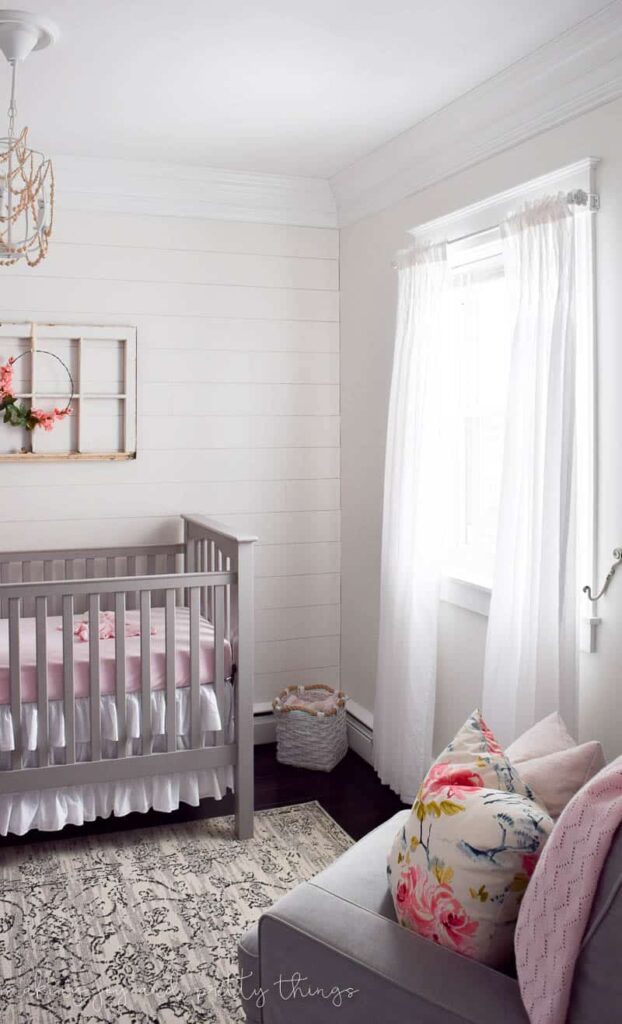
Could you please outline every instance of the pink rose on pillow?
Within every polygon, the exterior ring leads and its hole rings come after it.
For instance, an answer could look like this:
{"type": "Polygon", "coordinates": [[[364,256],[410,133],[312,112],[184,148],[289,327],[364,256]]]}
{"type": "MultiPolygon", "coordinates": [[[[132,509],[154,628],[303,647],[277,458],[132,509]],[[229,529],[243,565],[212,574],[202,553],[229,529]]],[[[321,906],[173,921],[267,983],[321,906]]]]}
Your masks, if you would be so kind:
{"type": "Polygon", "coordinates": [[[447,799],[458,798],[464,798],[466,790],[484,787],[484,783],[480,775],[468,766],[441,762],[431,767],[424,781],[420,799],[424,802],[438,795],[443,791],[447,799]]]}
{"type": "Polygon", "coordinates": [[[396,905],[400,919],[420,935],[468,956],[470,943],[478,928],[478,922],[470,919],[461,903],[455,898],[449,885],[439,885],[434,883],[424,869],[412,866],[402,871],[396,892],[396,905]]]}
{"type": "Polygon", "coordinates": [[[529,879],[534,871],[539,859],[540,851],[537,853],[528,853],[523,855],[521,859],[522,868],[529,879]]]}
{"type": "Polygon", "coordinates": [[[488,753],[506,758],[506,756],[503,750],[499,744],[490,728],[481,716],[479,718],[479,726],[485,741],[488,753]]]}

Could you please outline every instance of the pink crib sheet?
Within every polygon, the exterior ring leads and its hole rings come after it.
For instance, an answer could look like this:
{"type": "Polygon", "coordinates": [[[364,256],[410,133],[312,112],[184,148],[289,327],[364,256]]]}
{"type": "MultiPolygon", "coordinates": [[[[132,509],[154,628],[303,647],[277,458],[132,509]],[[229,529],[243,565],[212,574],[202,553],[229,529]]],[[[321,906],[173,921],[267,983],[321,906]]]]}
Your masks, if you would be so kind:
{"type": "MultiPolygon", "coordinates": [[[[20,619],[21,687],[21,701],[30,702],[37,700],[35,618],[20,619]]],[[[63,672],[61,616],[49,616],[47,622],[48,696],[50,700],[63,698],[63,672]]],[[[156,630],[151,636],[151,686],[153,690],[165,689],[165,621],[163,608],[153,608],[151,614],[152,628],[156,630]]],[[[176,686],[180,687],[189,685],[190,665],[189,615],[187,608],[176,608],[176,656],[175,660],[176,686]]],[[[214,633],[212,625],[205,619],[200,618],[200,684],[214,683],[214,633]]],[[[74,673],[76,697],[87,697],[90,691],[89,666],[89,644],[74,636],[74,673]]],[[[100,685],[102,694],[114,694],[116,686],[115,653],[115,639],[99,641],[100,661],[100,685]]],[[[140,636],[126,636],[126,692],[138,692],[141,687],[140,636]]],[[[1,619],[0,624],[0,705],[10,703],[8,619],[1,619]]],[[[229,641],[225,640],[224,662],[226,678],[231,674],[232,654],[229,641]]],[[[127,611],[126,618],[129,625],[139,627],[139,611],[127,611]]],[[[75,623],[85,619],[86,615],[75,616],[75,623]]]]}

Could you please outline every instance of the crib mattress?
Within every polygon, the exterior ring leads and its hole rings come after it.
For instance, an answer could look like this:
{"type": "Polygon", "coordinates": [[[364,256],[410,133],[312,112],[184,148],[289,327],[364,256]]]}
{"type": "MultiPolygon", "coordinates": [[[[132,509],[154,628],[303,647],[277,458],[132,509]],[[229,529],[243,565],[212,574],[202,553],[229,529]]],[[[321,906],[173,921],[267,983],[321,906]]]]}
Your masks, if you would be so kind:
{"type": "MultiPolygon", "coordinates": [[[[21,699],[25,702],[33,702],[37,700],[35,618],[24,618],[20,621],[21,699]]],[[[62,620],[60,616],[47,616],[48,700],[57,700],[63,698],[63,647],[62,620]]],[[[165,645],[165,616],[163,608],[153,608],[151,612],[151,690],[163,690],[166,684],[165,645]]],[[[175,655],[175,680],[177,688],[188,686],[190,679],[190,643],[189,612],[187,608],[176,608],[175,619],[176,648],[175,655]]],[[[213,684],[215,672],[214,631],[211,624],[201,616],[199,633],[200,655],[200,684],[213,684]]],[[[89,643],[74,635],[73,653],[75,697],[88,697],[90,692],[89,643]]],[[[101,694],[113,694],[116,689],[115,638],[99,640],[101,694]]],[[[141,687],[140,635],[126,637],[126,693],[136,693],[141,687]]],[[[0,624],[0,705],[10,703],[8,619],[1,619],[0,624]]],[[[229,641],[225,640],[224,660],[226,677],[230,676],[232,668],[232,653],[229,641]]],[[[138,632],[140,619],[139,611],[126,611],[126,622],[138,632]]],[[[86,618],[83,614],[75,617],[76,625],[86,618]]]]}

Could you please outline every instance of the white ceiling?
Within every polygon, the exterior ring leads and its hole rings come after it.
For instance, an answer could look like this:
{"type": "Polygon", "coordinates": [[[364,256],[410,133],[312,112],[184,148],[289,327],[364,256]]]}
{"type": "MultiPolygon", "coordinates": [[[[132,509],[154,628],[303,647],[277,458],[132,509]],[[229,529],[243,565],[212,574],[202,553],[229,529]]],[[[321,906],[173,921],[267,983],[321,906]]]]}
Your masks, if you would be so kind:
{"type": "MultiPolygon", "coordinates": [[[[20,123],[29,123],[33,142],[51,153],[185,163],[210,167],[328,178],[604,6],[603,0],[363,0],[71,0],[28,0],[26,7],[55,19],[62,33],[55,48],[31,56],[23,68],[18,95],[20,123]]],[[[0,111],[8,84],[8,68],[0,68],[0,111]]]]}

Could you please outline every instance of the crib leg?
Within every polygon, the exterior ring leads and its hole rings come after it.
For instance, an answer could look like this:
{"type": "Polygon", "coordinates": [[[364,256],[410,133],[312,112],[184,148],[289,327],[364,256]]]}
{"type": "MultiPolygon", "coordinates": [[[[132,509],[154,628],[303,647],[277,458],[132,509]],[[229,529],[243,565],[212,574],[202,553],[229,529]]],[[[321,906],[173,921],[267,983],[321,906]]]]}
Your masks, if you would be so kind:
{"type": "Polygon", "coordinates": [[[252,695],[247,692],[248,684],[239,670],[235,682],[235,723],[237,747],[235,770],[235,813],[237,837],[242,840],[253,838],[254,818],[254,740],[252,695]]]}
{"type": "Polygon", "coordinates": [[[254,821],[254,806],[253,749],[252,741],[250,746],[245,750],[238,746],[237,761],[235,775],[235,807],[236,833],[239,840],[253,839],[254,821]]]}
{"type": "Polygon", "coordinates": [[[240,543],[238,551],[237,617],[239,629],[237,675],[234,686],[235,698],[235,725],[237,748],[235,774],[235,804],[236,830],[239,839],[250,839],[253,835],[254,799],[254,738],[253,715],[254,637],[253,589],[254,585],[253,543],[240,543]]]}

